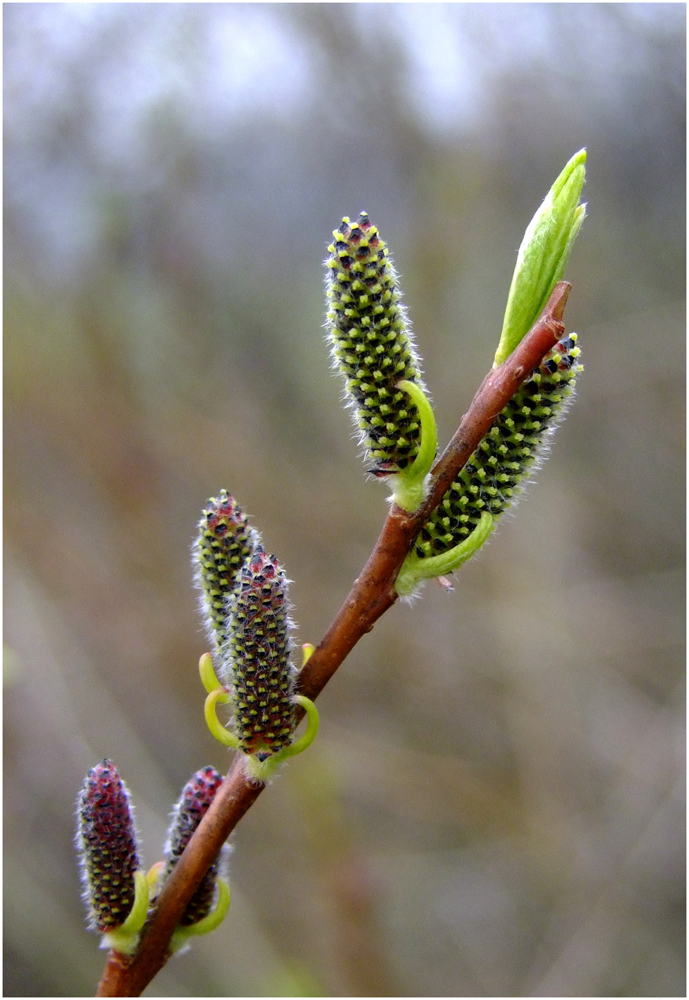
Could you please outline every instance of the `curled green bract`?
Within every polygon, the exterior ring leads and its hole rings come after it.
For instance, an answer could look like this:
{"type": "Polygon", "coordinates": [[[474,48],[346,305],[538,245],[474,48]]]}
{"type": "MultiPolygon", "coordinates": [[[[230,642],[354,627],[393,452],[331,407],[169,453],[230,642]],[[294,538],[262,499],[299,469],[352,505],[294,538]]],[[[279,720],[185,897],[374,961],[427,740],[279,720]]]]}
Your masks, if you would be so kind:
{"type": "Polygon", "coordinates": [[[586,150],[582,149],[571,158],[555,182],[527,228],[519,252],[509,292],[501,336],[494,362],[495,368],[508,358],[537,320],[544,308],[556,283],[562,279],[572,246],[585,217],[586,206],[579,201],[585,179],[586,150]]]}
{"type": "Polygon", "coordinates": [[[212,693],[223,686],[221,682],[218,678],[214,668],[211,654],[207,652],[202,655],[199,662],[199,671],[202,682],[208,694],[212,693]]]}
{"type": "Polygon", "coordinates": [[[426,579],[440,577],[458,568],[479,550],[491,533],[494,522],[492,515],[486,512],[481,515],[478,524],[468,537],[452,548],[435,556],[420,557],[414,550],[405,559],[395,584],[395,589],[401,598],[411,596],[419,583],[426,579]]]}
{"type": "Polygon", "coordinates": [[[420,424],[419,448],[413,462],[392,479],[392,500],[400,507],[410,513],[416,510],[424,500],[426,482],[437,452],[437,428],[434,413],[429,400],[419,384],[403,379],[397,385],[397,389],[403,389],[410,397],[418,412],[420,424]]]}
{"type": "Polygon", "coordinates": [[[220,742],[233,749],[239,749],[239,740],[237,736],[229,730],[218,720],[216,710],[218,702],[223,703],[230,701],[230,696],[227,690],[223,687],[219,687],[207,696],[204,707],[204,714],[207,725],[212,735],[220,742]]]}
{"type": "Polygon", "coordinates": [[[319,726],[319,713],[314,703],[303,695],[294,695],[292,701],[303,708],[306,714],[307,726],[304,735],[279,751],[262,760],[257,754],[246,755],[246,767],[248,775],[254,780],[265,782],[271,778],[281,763],[290,757],[300,754],[310,746],[317,734],[319,726]]]}
{"type": "MultiPolygon", "coordinates": [[[[310,746],[318,732],[319,724],[319,714],[314,702],[302,695],[292,695],[291,702],[303,708],[307,718],[307,726],[303,736],[264,759],[256,753],[245,753],[248,774],[255,780],[267,781],[283,761],[302,752],[310,746]]],[[[200,671],[204,684],[209,692],[205,702],[204,714],[210,733],[222,744],[236,750],[241,749],[240,741],[237,735],[223,725],[217,717],[217,705],[231,701],[231,697],[227,689],[218,683],[214,689],[208,690],[214,676],[210,654],[203,654],[200,663],[200,671]]],[[[315,648],[307,643],[304,648],[304,663],[309,658],[315,648]]]]}
{"type": "Polygon", "coordinates": [[[149,882],[147,874],[143,870],[139,869],[134,872],[135,896],[131,911],[123,924],[103,935],[103,941],[106,946],[123,954],[132,955],[135,951],[138,944],[139,936],[147,916],[149,899],[149,882]]]}
{"type": "Polygon", "coordinates": [[[178,952],[186,946],[190,937],[205,935],[216,929],[221,924],[228,912],[231,900],[231,894],[228,882],[222,878],[217,879],[217,899],[213,910],[205,917],[195,923],[188,926],[178,926],[173,934],[170,945],[172,953],[178,952]]]}

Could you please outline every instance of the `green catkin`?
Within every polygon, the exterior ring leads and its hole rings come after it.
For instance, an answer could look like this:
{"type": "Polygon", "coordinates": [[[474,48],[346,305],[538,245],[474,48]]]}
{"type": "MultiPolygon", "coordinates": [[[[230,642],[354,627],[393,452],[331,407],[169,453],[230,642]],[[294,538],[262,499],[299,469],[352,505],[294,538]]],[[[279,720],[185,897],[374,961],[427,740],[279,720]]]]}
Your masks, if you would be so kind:
{"type": "Polygon", "coordinates": [[[419,450],[420,426],[418,411],[405,392],[395,387],[403,379],[416,383],[425,391],[413,338],[401,300],[397,276],[384,243],[365,212],[353,223],[346,217],[333,235],[335,240],[328,248],[326,291],[329,305],[326,322],[334,364],[345,379],[347,396],[353,408],[361,442],[374,465],[369,471],[378,476],[401,472],[411,463],[419,450]]]}
{"type": "Polygon", "coordinates": [[[418,536],[415,549],[420,558],[442,554],[463,541],[475,528],[483,512],[488,512],[495,518],[514,503],[522,489],[527,475],[537,467],[557,424],[565,412],[573,396],[575,380],[582,367],[577,360],[580,354],[576,334],[571,334],[552,349],[501,412],[418,536]]]}
{"type": "MultiPolygon", "coordinates": [[[[176,865],[195,831],[206,813],[223,781],[223,777],[216,769],[209,765],[196,772],[183,788],[180,798],[175,806],[164,852],[166,864],[161,880],[161,888],[176,865]]],[[[188,904],[180,921],[181,927],[188,927],[197,923],[211,912],[214,903],[221,859],[220,855],[207,871],[188,904]]]]}
{"type": "Polygon", "coordinates": [[[112,931],[121,926],[129,915],[135,899],[135,884],[134,873],[141,867],[138,855],[133,813],[128,790],[111,761],[106,759],[88,772],[77,801],[77,845],[84,888],[83,897],[87,907],[90,929],[105,933],[112,931]]]}
{"type": "Polygon", "coordinates": [[[241,750],[247,754],[255,754],[261,762],[291,743],[295,724],[293,702],[295,672],[290,660],[291,650],[289,608],[285,574],[274,556],[266,554],[262,546],[258,545],[243,567],[229,605],[228,627],[229,635],[228,651],[231,668],[231,688],[236,732],[241,750]]]}
{"type": "Polygon", "coordinates": [[[198,534],[193,547],[193,561],[195,568],[195,583],[201,594],[200,606],[209,639],[213,642],[217,670],[222,674],[227,642],[227,606],[238,576],[246,560],[260,540],[257,532],[249,526],[247,518],[234,498],[225,490],[221,490],[217,498],[210,498],[199,522],[198,534]]]}

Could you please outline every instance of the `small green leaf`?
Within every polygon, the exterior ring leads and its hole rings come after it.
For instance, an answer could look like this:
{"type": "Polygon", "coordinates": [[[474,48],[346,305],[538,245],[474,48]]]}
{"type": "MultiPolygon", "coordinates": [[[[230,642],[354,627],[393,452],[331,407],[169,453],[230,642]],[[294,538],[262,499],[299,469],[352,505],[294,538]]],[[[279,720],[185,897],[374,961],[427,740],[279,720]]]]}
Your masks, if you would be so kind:
{"type": "Polygon", "coordinates": [[[503,363],[512,353],[537,320],[546,305],[556,283],[562,279],[572,246],[585,217],[587,207],[579,201],[585,178],[586,149],[581,149],[567,164],[553,185],[527,228],[520,248],[508,298],[501,337],[495,357],[494,368],[503,363]]]}

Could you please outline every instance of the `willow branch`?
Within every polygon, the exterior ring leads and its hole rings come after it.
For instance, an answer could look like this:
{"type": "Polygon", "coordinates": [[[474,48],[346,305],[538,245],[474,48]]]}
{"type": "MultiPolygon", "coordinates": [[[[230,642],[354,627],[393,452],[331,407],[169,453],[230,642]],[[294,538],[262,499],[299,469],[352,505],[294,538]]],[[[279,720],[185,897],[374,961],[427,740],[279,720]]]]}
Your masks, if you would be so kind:
{"type": "MultiPolygon", "coordinates": [[[[434,467],[428,498],[412,515],[393,505],[370,557],[321,642],[298,675],[298,692],[314,700],[362,636],[372,629],[377,619],[398,600],[394,585],[400,569],[419,531],[508,401],[564,333],[562,318],[571,286],[564,281],[557,284],[541,317],[509,358],[486,376],[453,438],[434,467]]],[[[138,997],[169,958],[169,942],[189,900],[235,826],[257,798],[264,786],[249,780],[244,772],[242,754],[236,754],[225,781],[163,888],[154,914],[145,928],[136,954],[132,958],[110,951],[96,996],[138,997]]]]}

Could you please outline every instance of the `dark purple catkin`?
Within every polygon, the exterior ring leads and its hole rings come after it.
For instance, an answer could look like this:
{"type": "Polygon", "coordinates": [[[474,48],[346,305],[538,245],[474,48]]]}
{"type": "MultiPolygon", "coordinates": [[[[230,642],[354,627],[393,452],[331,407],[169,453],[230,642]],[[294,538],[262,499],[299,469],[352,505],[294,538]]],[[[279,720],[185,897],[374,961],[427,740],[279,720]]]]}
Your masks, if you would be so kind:
{"type": "MultiPolygon", "coordinates": [[[[175,867],[191,838],[210,806],[223,780],[222,775],[211,766],[206,766],[195,773],[183,788],[180,798],[175,806],[164,852],[166,864],[161,880],[161,886],[175,867]]],[[[220,863],[218,858],[206,873],[188,904],[180,921],[180,926],[189,926],[195,924],[208,915],[213,907],[220,863]]]]}
{"type": "Polygon", "coordinates": [[[137,850],[135,826],[128,790],[111,761],[106,759],[88,772],[77,801],[77,846],[79,851],[84,889],[83,896],[88,908],[90,929],[106,933],[120,927],[129,915],[134,901],[135,891],[134,872],[141,868],[137,850]]]}

